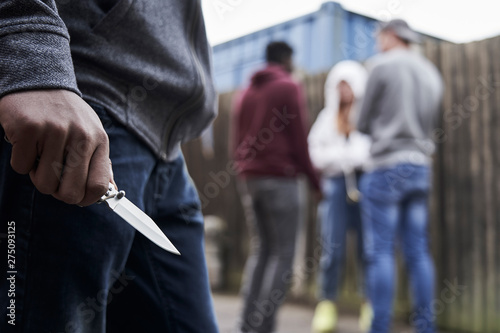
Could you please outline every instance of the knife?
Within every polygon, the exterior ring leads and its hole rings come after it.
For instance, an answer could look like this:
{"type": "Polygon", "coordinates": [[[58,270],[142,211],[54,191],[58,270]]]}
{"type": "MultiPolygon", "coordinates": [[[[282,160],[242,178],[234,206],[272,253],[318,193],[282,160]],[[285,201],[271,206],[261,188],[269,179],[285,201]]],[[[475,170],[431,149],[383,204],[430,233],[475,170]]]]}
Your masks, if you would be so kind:
{"type": "Polygon", "coordinates": [[[137,230],[158,246],[174,254],[180,255],[180,253],[151,218],[125,197],[125,191],[118,191],[112,183],[110,183],[108,192],[105,193],[98,202],[99,203],[105,202],[109,207],[112,210],[137,230]]]}
{"type": "MultiPolygon", "coordinates": [[[[137,230],[158,246],[168,251],[177,255],[180,255],[180,253],[151,218],[126,198],[125,197],[125,191],[118,191],[112,183],[109,183],[108,191],[100,198],[97,203],[105,202],[109,207],[111,209],[137,230]]],[[[4,138],[6,142],[11,143],[4,133],[4,138]]]]}

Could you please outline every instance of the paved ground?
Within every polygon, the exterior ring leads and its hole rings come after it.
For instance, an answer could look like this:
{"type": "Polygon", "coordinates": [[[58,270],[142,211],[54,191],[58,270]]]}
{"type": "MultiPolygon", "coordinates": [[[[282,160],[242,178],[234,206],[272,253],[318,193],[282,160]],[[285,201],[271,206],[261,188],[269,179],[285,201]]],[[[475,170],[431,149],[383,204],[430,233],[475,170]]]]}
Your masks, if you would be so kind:
{"type": "MultiPolygon", "coordinates": [[[[278,321],[278,333],[309,333],[313,314],[313,308],[291,304],[287,304],[281,309],[278,321]]],[[[216,315],[219,323],[220,333],[233,333],[233,331],[237,316],[240,309],[240,302],[239,298],[235,296],[215,294],[214,296],[216,315]]],[[[359,333],[357,326],[357,317],[350,315],[342,315],[340,319],[337,333],[359,333]]],[[[413,333],[412,329],[405,325],[397,324],[394,328],[393,333],[413,333]]]]}

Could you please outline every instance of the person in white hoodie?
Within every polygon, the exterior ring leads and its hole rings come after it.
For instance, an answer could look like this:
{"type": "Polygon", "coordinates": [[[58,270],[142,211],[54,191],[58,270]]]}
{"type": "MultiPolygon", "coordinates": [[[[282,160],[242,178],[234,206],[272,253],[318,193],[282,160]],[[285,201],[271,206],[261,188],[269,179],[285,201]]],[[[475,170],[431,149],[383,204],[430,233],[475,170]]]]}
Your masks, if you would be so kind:
{"type": "MultiPolygon", "coordinates": [[[[313,320],[312,327],[314,333],[333,332],[337,325],[337,309],[335,304],[345,261],[346,232],[352,228],[357,234],[359,267],[363,267],[362,252],[363,245],[357,183],[362,166],[368,161],[371,143],[369,137],[357,131],[353,126],[359,105],[364,93],[367,77],[367,73],[363,66],[356,61],[340,61],[329,73],[325,86],[325,107],[318,116],[308,137],[309,150],[313,165],[322,173],[322,185],[323,199],[319,206],[318,216],[320,220],[322,253],[320,260],[318,303],[313,320]]],[[[360,328],[365,331],[371,324],[372,311],[369,303],[365,302],[361,307],[360,328]]]]}

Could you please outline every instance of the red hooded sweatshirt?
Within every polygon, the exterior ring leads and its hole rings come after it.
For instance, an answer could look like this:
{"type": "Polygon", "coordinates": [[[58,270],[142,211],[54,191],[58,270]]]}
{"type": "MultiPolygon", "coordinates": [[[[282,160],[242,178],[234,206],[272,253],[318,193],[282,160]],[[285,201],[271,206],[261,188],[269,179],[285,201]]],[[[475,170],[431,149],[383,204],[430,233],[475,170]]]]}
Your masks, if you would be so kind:
{"type": "Polygon", "coordinates": [[[272,64],[253,75],[250,86],[244,91],[235,103],[233,118],[233,154],[240,176],[245,178],[269,176],[284,177],[295,177],[299,174],[306,174],[315,190],[320,189],[318,177],[311,163],[308,150],[306,125],[307,119],[306,107],[302,89],[281,66],[272,64]]]}

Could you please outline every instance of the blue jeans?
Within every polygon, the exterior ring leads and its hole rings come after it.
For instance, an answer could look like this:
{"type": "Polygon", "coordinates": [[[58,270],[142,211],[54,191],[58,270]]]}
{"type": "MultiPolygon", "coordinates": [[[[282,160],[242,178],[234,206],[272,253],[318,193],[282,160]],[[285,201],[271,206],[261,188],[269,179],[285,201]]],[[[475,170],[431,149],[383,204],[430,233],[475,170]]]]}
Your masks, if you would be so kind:
{"type": "Polygon", "coordinates": [[[381,169],[365,174],[362,178],[360,184],[362,195],[361,205],[365,242],[365,257],[367,261],[367,281],[368,293],[374,309],[374,318],[371,329],[371,333],[387,333],[390,329],[395,282],[394,246],[399,237],[411,283],[414,311],[409,318],[419,333],[431,333],[435,331],[431,307],[435,286],[435,275],[433,262],[429,252],[428,237],[428,199],[430,188],[430,167],[408,164],[400,164],[393,168],[381,169]]]}
{"type": "MultiPolygon", "coordinates": [[[[182,156],[171,162],[160,162],[139,140],[106,114],[101,107],[93,105],[109,135],[110,153],[116,182],[130,200],[152,217],[183,255],[177,256],[163,250],[148,240],[104,205],[94,205],[84,208],[66,204],[49,196],[41,194],[34,188],[29,177],[14,173],[9,164],[11,148],[3,139],[0,150],[0,232],[6,234],[8,221],[14,221],[16,242],[15,263],[15,326],[7,324],[5,320],[9,300],[6,296],[10,286],[4,274],[0,283],[1,332],[45,333],[162,332],[188,332],[213,333],[217,331],[205,264],[203,239],[204,229],[198,196],[187,172],[182,156]]],[[[4,257],[7,252],[7,242],[1,238],[0,251],[4,257]]],[[[6,260],[1,260],[1,274],[7,271],[6,260]]]]}
{"type": "MultiPolygon", "coordinates": [[[[321,251],[319,278],[319,300],[336,300],[342,276],[345,260],[346,237],[348,230],[356,231],[357,243],[358,268],[362,271],[363,267],[363,240],[359,204],[350,202],[347,199],[346,185],[344,176],[325,178],[322,182],[322,189],[324,198],[320,204],[318,210],[318,215],[320,220],[321,232],[321,251]]],[[[362,287],[360,282],[360,290],[364,291],[362,287]]],[[[362,281],[361,274],[358,281],[362,281]]]]}

